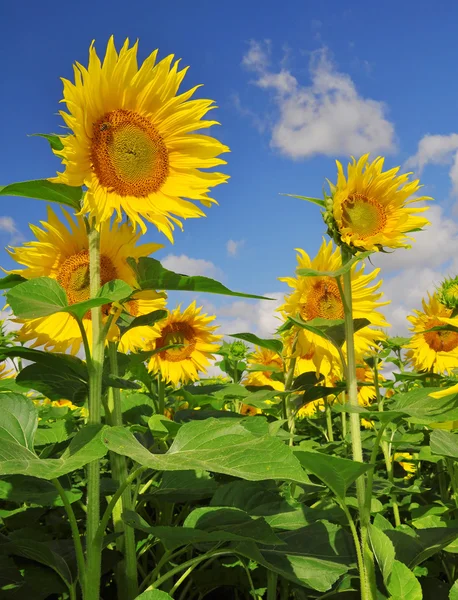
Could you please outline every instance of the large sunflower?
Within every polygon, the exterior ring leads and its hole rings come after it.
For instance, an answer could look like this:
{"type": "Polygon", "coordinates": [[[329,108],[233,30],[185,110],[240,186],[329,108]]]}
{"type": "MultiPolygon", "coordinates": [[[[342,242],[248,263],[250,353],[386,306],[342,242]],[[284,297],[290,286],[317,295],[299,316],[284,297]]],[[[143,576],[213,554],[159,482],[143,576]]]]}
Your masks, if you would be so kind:
{"type": "Polygon", "coordinates": [[[439,374],[449,373],[458,368],[458,333],[451,331],[427,331],[437,326],[448,324],[458,327],[458,318],[450,318],[452,310],[440,303],[437,294],[428,295],[428,300],[422,300],[423,311],[414,310],[414,315],[407,317],[411,323],[414,334],[406,348],[408,349],[407,356],[414,368],[419,371],[432,371],[439,374]]]}
{"type": "Polygon", "coordinates": [[[348,166],[348,174],[346,178],[341,163],[337,161],[338,174],[336,186],[331,184],[333,216],[342,242],[361,250],[378,250],[383,247],[392,248],[409,247],[407,243],[410,238],[404,234],[428,226],[429,220],[415,215],[427,210],[427,207],[413,208],[412,203],[432,199],[428,197],[412,197],[421,187],[418,180],[409,181],[409,174],[397,175],[399,167],[383,172],[384,158],[378,157],[371,163],[367,162],[370,155],[366,154],[357,161],[354,159],[348,166]]]}
{"type": "MultiPolygon", "coordinates": [[[[77,218],[76,223],[65,210],[63,211],[67,221],[67,226],[61,222],[52,209],[48,207],[48,220],[41,222],[42,228],[30,225],[37,241],[29,242],[20,247],[8,249],[9,255],[25,268],[10,271],[28,279],[45,276],[55,279],[65,289],[69,305],[89,299],[89,263],[88,238],[82,217],[77,218]]],[[[136,245],[141,234],[125,223],[111,227],[107,220],[101,227],[101,285],[115,279],[121,279],[135,288],[136,284],[134,274],[127,262],[128,257],[136,258],[148,255],[162,246],[154,243],[136,245]]],[[[79,350],[82,342],[80,331],[76,320],[69,313],[57,313],[49,316],[28,320],[18,320],[22,325],[17,337],[22,341],[32,341],[32,347],[40,346],[60,352],[65,352],[68,348],[73,354],[79,350]]],[[[138,291],[124,308],[132,316],[142,315],[165,307],[165,294],[159,294],[153,291],[138,291]]],[[[150,328],[146,327],[132,328],[121,339],[120,350],[124,352],[142,347],[145,333],[149,337],[150,328]]],[[[82,320],[89,339],[92,339],[92,323],[89,310],[82,320]]],[[[111,328],[110,339],[119,339],[119,330],[116,325],[111,328]]],[[[112,306],[102,307],[105,320],[112,306]]]]}
{"type": "Polygon", "coordinates": [[[214,358],[212,352],[217,351],[220,345],[219,341],[222,336],[213,334],[217,327],[208,325],[216,318],[201,313],[201,308],[196,308],[195,301],[182,312],[180,306],[170,312],[167,318],[155,324],[151,329],[151,340],[144,346],[144,350],[165,348],[176,343],[176,348],[165,349],[153,355],[149,362],[149,370],[154,373],[160,373],[164,380],[173,384],[186,383],[198,379],[199,372],[204,372],[214,358]]]}
{"type": "Polygon", "coordinates": [[[226,163],[217,156],[230,150],[214,138],[196,133],[200,129],[208,128],[219,123],[202,119],[213,107],[213,101],[205,99],[189,100],[199,85],[177,96],[178,89],[188,68],[180,69],[172,54],[156,64],[156,50],[137,68],[137,42],[129,49],[129,40],[125,41],[118,55],[111,36],[102,64],[92,43],[89,52],[89,62],[87,68],[78,63],[74,66],[75,84],[64,78],[63,100],[69,112],[59,112],[73,134],[61,138],[63,149],[55,152],[61,159],[66,169],[53,180],[73,186],[86,185],[88,189],[82,209],[84,213],[90,212],[98,222],[108,220],[115,211],[120,219],[122,211],[145,231],[143,218],[151,222],[172,241],[173,224],[182,225],[178,219],[205,216],[199,207],[183,198],[199,201],[207,207],[216,202],[207,195],[211,188],[226,181],[228,176],[215,172],[201,172],[200,168],[209,168],[226,163]]]}
{"type": "MultiPolygon", "coordinates": [[[[285,297],[285,303],[277,309],[286,317],[300,315],[304,321],[310,321],[316,318],[334,320],[344,319],[344,310],[336,280],[330,276],[307,277],[299,276],[295,278],[290,277],[279,278],[292,288],[293,292],[285,297]]],[[[389,303],[378,301],[383,294],[378,291],[383,281],[370,285],[378,275],[380,269],[374,269],[370,274],[364,275],[364,265],[359,269],[356,264],[351,271],[353,311],[354,318],[367,318],[372,325],[379,327],[389,326],[382,314],[375,309],[389,303]]],[[[338,360],[339,356],[335,347],[321,336],[299,328],[298,333],[297,351],[300,356],[310,356],[319,372],[323,358],[331,362],[338,360]]],[[[320,271],[334,271],[342,265],[340,248],[334,249],[332,242],[326,243],[324,240],[317,255],[312,261],[304,250],[298,249],[298,268],[310,268],[320,271]]],[[[355,349],[358,355],[366,353],[381,339],[385,337],[384,332],[366,326],[355,333],[355,349]]]]}
{"type": "MultiPolygon", "coordinates": [[[[275,352],[266,348],[256,347],[255,352],[252,353],[248,359],[247,364],[248,369],[255,365],[262,365],[268,367],[275,367],[281,372],[283,372],[283,361],[281,356],[275,352]]],[[[285,387],[283,383],[272,378],[274,371],[266,370],[264,371],[253,371],[249,372],[243,382],[244,385],[249,386],[269,386],[278,391],[283,391],[285,387]]]]}

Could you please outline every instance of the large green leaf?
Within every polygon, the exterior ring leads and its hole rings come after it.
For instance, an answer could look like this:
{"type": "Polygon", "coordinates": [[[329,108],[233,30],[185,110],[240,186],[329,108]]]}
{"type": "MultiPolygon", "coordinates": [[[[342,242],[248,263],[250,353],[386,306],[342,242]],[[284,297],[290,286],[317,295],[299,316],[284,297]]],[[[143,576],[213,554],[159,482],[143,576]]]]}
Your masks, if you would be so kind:
{"type": "MultiPolygon", "coordinates": [[[[62,500],[55,486],[48,481],[29,476],[19,475],[14,475],[5,477],[0,480],[0,499],[21,504],[24,503],[30,503],[41,506],[63,506],[62,500]]],[[[66,497],[71,503],[80,499],[82,495],[81,490],[65,490],[66,497]]]]}
{"type": "Polygon", "coordinates": [[[430,440],[431,453],[458,459],[458,435],[444,430],[435,430],[431,433],[430,440]]]}
{"type": "Polygon", "coordinates": [[[173,600],[171,596],[165,592],[160,590],[149,590],[151,591],[146,591],[141,594],[134,599],[136,600],[173,600]]]}
{"type": "Polygon", "coordinates": [[[9,289],[14,287],[19,284],[24,282],[27,281],[25,278],[17,274],[10,274],[0,279],[0,290],[9,289]]]}
{"type": "Polygon", "coordinates": [[[259,548],[256,544],[240,543],[235,548],[236,552],[245,556],[295,583],[323,592],[329,590],[332,586],[343,574],[347,572],[354,560],[354,553],[352,543],[348,534],[339,526],[324,522],[317,522],[301,529],[279,533],[279,537],[284,543],[280,546],[272,546],[259,548]]]}
{"type": "Polygon", "coordinates": [[[387,587],[391,595],[390,600],[422,600],[423,596],[420,583],[410,569],[403,563],[396,560],[393,563],[392,570],[388,580],[387,587]]]}
{"type": "Polygon", "coordinates": [[[450,396],[442,398],[432,398],[430,394],[437,391],[441,391],[444,388],[425,387],[421,387],[405,393],[396,394],[395,398],[389,409],[393,411],[401,411],[410,416],[409,420],[415,423],[426,424],[436,422],[444,422],[458,419],[458,395],[450,396]]]}
{"type": "Polygon", "coordinates": [[[29,137],[40,137],[44,138],[48,141],[50,145],[53,150],[59,151],[63,150],[64,146],[62,142],[61,137],[55,134],[47,134],[38,133],[34,134],[30,134],[32,135],[29,137]]]}
{"type": "Polygon", "coordinates": [[[3,442],[20,445],[31,451],[33,450],[34,437],[37,428],[38,420],[37,411],[31,399],[19,394],[8,392],[0,394],[0,444],[3,442]]]}
{"type": "Polygon", "coordinates": [[[88,393],[88,383],[69,368],[65,366],[58,367],[35,363],[27,366],[21,370],[16,379],[17,383],[22,386],[35,390],[52,400],[67,399],[73,402],[80,402],[84,401],[88,393]]]}
{"type": "Polygon", "coordinates": [[[264,435],[254,434],[245,427],[244,423],[233,419],[216,419],[210,418],[202,421],[192,421],[183,425],[180,429],[172,445],[166,454],[153,454],[141,445],[131,433],[120,427],[108,428],[103,437],[108,449],[131,458],[138,463],[156,470],[166,471],[170,470],[201,469],[230,475],[250,480],[282,479],[300,482],[308,482],[299,462],[289,447],[278,439],[268,434],[268,425],[264,435]]]}
{"type": "Polygon", "coordinates": [[[264,339],[250,333],[237,333],[235,334],[227,334],[231,337],[242,340],[246,341],[253,344],[270,350],[279,354],[281,354],[283,348],[283,344],[281,340],[275,339],[264,339]]]}
{"type": "Polygon", "coordinates": [[[186,503],[211,498],[219,487],[214,479],[207,471],[170,471],[163,474],[159,487],[150,487],[146,493],[146,497],[153,496],[170,503],[186,503]]]}
{"type": "Polygon", "coordinates": [[[54,459],[41,459],[29,449],[16,442],[0,439],[0,475],[10,475],[15,474],[32,475],[37,478],[50,480],[74,471],[105,455],[107,450],[102,441],[103,429],[99,426],[85,426],[72,440],[70,444],[60,458],[54,459]]]}
{"type": "Polygon", "coordinates": [[[458,579],[452,586],[450,589],[449,596],[449,600],[458,600],[458,579]]]}
{"type": "Polygon", "coordinates": [[[396,555],[396,559],[402,562],[412,569],[413,568],[448,546],[452,542],[458,538],[458,527],[434,527],[415,530],[405,525],[403,525],[395,529],[385,530],[385,533],[389,538],[393,544],[396,555]]]}
{"type": "MultiPolygon", "coordinates": [[[[293,317],[291,316],[287,319],[294,324],[329,341],[340,348],[345,342],[345,331],[344,320],[330,320],[319,318],[306,322],[299,316],[293,317]]],[[[370,325],[370,320],[363,318],[353,319],[354,332],[356,332],[370,325]]]]}
{"type": "Polygon", "coordinates": [[[182,527],[155,526],[151,527],[136,512],[130,511],[123,514],[123,520],[131,526],[153,535],[163,542],[167,550],[172,551],[179,547],[190,544],[210,543],[215,544],[243,541],[254,541],[267,545],[273,545],[282,543],[264,519],[251,517],[246,513],[238,509],[217,507],[219,508],[202,508],[194,510],[185,521],[182,527]]]}
{"type": "Polygon", "coordinates": [[[59,183],[53,183],[47,180],[34,180],[30,181],[20,182],[10,184],[5,186],[0,186],[0,196],[18,196],[48,201],[66,205],[79,210],[81,200],[83,196],[83,191],[81,187],[74,187],[59,183]]]}
{"type": "Polygon", "coordinates": [[[137,282],[141,289],[146,290],[166,290],[187,291],[202,292],[232,296],[260,299],[270,299],[260,296],[236,292],[230,290],[222,284],[212,279],[202,276],[189,276],[172,272],[163,267],[158,260],[148,257],[142,257],[137,261],[133,258],[129,258],[128,262],[135,273],[137,282]]]}
{"type": "Polygon", "coordinates": [[[374,525],[370,524],[369,527],[369,536],[373,551],[383,576],[385,583],[387,583],[395,560],[395,550],[393,544],[387,535],[380,529],[374,525]]]}
{"type": "Polygon", "coordinates": [[[168,310],[156,310],[147,314],[136,317],[133,317],[124,312],[118,320],[117,324],[120,329],[122,333],[124,333],[129,330],[141,326],[152,326],[157,322],[166,318],[168,314],[168,310]]]}
{"type": "Polygon", "coordinates": [[[347,272],[358,262],[365,259],[373,253],[372,251],[365,251],[367,252],[362,252],[357,255],[352,257],[347,263],[338,269],[334,271],[319,271],[315,269],[309,268],[299,268],[295,271],[299,276],[306,277],[326,276],[335,278],[341,276],[347,272]]]}
{"type": "Polygon", "coordinates": [[[344,499],[348,488],[357,478],[372,468],[372,466],[367,464],[334,456],[323,454],[319,452],[311,452],[298,450],[295,453],[304,468],[309,472],[313,474],[323,481],[340,499],[344,499]]]}
{"type": "Polygon", "coordinates": [[[60,443],[68,439],[75,431],[75,427],[73,419],[60,419],[53,422],[41,423],[35,434],[35,446],[41,446],[60,443]]]}

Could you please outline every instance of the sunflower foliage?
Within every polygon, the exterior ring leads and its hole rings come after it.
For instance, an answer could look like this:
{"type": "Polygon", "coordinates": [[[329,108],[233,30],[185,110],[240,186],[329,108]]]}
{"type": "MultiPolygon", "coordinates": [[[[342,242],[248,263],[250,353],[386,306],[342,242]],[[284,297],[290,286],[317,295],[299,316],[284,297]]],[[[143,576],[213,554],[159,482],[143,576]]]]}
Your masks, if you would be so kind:
{"type": "Polygon", "coordinates": [[[337,179],[321,199],[297,196],[321,207],[330,241],[324,240],[316,255],[297,248],[297,271],[279,279],[289,287],[278,310],[279,330],[267,339],[250,332],[220,332],[215,315],[206,315],[196,302],[197,293],[270,300],[261,296],[235,291],[210,278],[171,272],[150,255],[163,246],[145,239],[146,222],[171,241],[182,219],[204,216],[197,203],[207,208],[216,203],[208,194],[228,177],[212,170],[226,163],[218,156],[229,149],[217,139],[197,132],[218,123],[204,119],[214,102],[191,98],[196,90],[179,91],[186,73],[172,55],[157,62],[157,51],[137,65],[137,46],[126,41],[118,53],[111,38],[102,61],[91,44],[88,65],[76,64],[73,81],[63,80],[65,135],[41,134],[64,165],[56,178],[13,183],[0,187],[0,195],[37,199],[62,206],[48,209],[47,221],[31,225],[31,240],[7,251],[14,265],[0,281],[10,315],[0,327],[0,598],[7,600],[136,600],[265,600],[458,598],[458,322],[456,314],[456,278],[449,278],[436,290],[426,290],[423,305],[409,316],[409,337],[389,337],[380,270],[367,271],[370,253],[408,246],[410,233],[427,225],[426,206],[411,208],[421,184],[395,169],[384,171],[384,159],[352,158],[347,171],[337,162],[337,179]],[[167,291],[188,292],[189,302],[171,307],[167,291]]]}

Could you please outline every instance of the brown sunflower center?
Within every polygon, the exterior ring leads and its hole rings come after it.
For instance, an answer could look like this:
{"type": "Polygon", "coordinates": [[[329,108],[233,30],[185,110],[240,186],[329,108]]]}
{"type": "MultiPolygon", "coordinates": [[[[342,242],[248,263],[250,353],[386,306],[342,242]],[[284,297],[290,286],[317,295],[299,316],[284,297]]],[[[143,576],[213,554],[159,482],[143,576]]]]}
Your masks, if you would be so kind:
{"type": "MultiPolygon", "coordinates": [[[[458,333],[451,331],[431,331],[423,334],[424,339],[431,349],[437,352],[449,352],[458,347],[458,333]]],[[[437,326],[444,325],[439,319],[432,319],[427,322],[426,329],[430,329],[437,326]]]]}
{"type": "Polygon", "coordinates": [[[358,193],[352,193],[344,201],[342,205],[342,221],[344,226],[350,228],[354,234],[363,239],[373,236],[382,231],[385,226],[387,218],[384,206],[374,199],[358,193]]]}
{"type": "Polygon", "coordinates": [[[166,180],[169,170],[168,152],[163,139],[149,119],[129,110],[117,109],[106,114],[93,125],[93,130],[91,154],[93,169],[101,185],[122,196],[146,197],[151,193],[158,191],[166,180]]]}
{"type": "Polygon", "coordinates": [[[344,311],[338,288],[336,282],[330,278],[324,278],[313,283],[308,294],[306,303],[301,305],[301,315],[304,320],[311,320],[315,318],[334,319],[339,319],[344,317],[344,311]]]}
{"type": "MultiPolygon", "coordinates": [[[[90,296],[89,282],[90,278],[89,273],[89,252],[85,250],[71,256],[64,261],[59,270],[57,276],[58,283],[65,289],[69,305],[88,300],[90,296]]],[[[108,257],[101,255],[101,283],[102,285],[117,278],[117,273],[116,269],[108,257]]]]}
{"type": "Polygon", "coordinates": [[[160,359],[174,362],[178,362],[186,359],[191,355],[195,348],[196,344],[196,338],[194,328],[188,324],[179,322],[167,325],[162,332],[162,336],[156,341],[156,347],[160,348],[174,344],[179,344],[182,346],[175,348],[171,348],[160,352],[160,359]]]}
{"type": "Polygon", "coordinates": [[[356,369],[356,373],[357,381],[364,382],[366,379],[366,371],[364,367],[357,367],[356,369]]]}

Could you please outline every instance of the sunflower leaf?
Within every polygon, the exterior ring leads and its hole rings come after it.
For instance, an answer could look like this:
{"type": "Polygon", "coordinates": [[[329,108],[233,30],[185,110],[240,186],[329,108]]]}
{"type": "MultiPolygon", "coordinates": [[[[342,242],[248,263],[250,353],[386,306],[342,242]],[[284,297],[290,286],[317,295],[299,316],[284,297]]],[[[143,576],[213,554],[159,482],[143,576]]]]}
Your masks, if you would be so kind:
{"type": "Polygon", "coordinates": [[[137,600],[172,600],[171,596],[165,592],[160,590],[149,590],[142,593],[134,599],[137,600]]]}
{"type": "Polygon", "coordinates": [[[31,319],[48,316],[65,309],[68,305],[68,301],[64,289],[53,279],[46,277],[40,277],[34,279],[28,280],[14,287],[6,294],[8,303],[17,317],[27,319],[31,319]]]}
{"type": "Polygon", "coordinates": [[[47,134],[37,133],[35,134],[31,134],[30,137],[40,137],[44,138],[48,141],[50,145],[53,150],[59,151],[63,150],[64,146],[61,140],[61,137],[55,134],[47,134]]]}
{"type": "Polygon", "coordinates": [[[209,293],[240,297],[268,300],[274,299],[255,295],[232,291],[217,281],[207,277],[201,276],[190,276],[173,272],[166,269],[155,259],[148,257],[142,257],[137,260],[133,258],[128,258],[127,261],[135,273],[137,282],[142,290],[166,290],[189,291],[209,293]]]}
{"type": "Polygon", "coordinates": [[[372,251],[366,251],[359,254],[353,257],[344,265],[335,271],[320,271],[315,269],[309,268],[298,268],[296,271],[297,275],[304,277],[314,277],[318,276],[325,277],[331,277],[336,278],[341,276],[347,272],[358,262],[365,259],[373,253],[372,251]]]}
{"type": "Polygon", "coordinates": [[[291,194],[281,193],[280,195],[294,198],[299,199],[313,203],[323,208],[325,208],[325,202],[323,199],[303,196],[291,194]]]}
{"type": "Polygon", "coordinates": [[[281,340],[273,339],[263,339],[251,333],[237,333],[235,334],[226,334],[231,337],[245,341],[253,344],[270,350],[278,354],[281,354],[283,347],[281,340]]]}
{"type": "Polygon", "coordinates": [[[139,317],[133,317],[124,312],[121,316],[119,320],[118,318],[117,324],[122,334],[134,328],[141,326],[152,326],[157,322],[166,318],[168,314],[168,310],[156,310],[147,314],[138,316],[139,317]]]}
{"type": "Polygon", "coordinates": [[[17,274],[10,274],[5,277],[0,279],[0,290],[6,289],[10,289],[21,283],[27,281],[26,279],[21,276],[17,274]]]}
{"type": "Polygon", "coordinates": [[[5,186],[0,186],[0,196],[18,196],[54,202],[68,206],[75,209],[80,209],[80,203],[83,196],[83,192],[82,187],[74,187],[59,183],[53,183],[45,179],[43,180],[36,180],[12,183],[5,186]]]}
{"type": "MultiPolygon", "coordinates": [[[[288,320],[302,328],[322,337],[336,346],[341,347],[345,341],[345,329],[343,320],[314,319],[307,322],[303,321],[299,315],[296,317],[289,316],[288,320]]],[[[364,318],[363,318],[353,319],[354,332],[356,332],[371,324],[369,320],[364,318]]]]}

